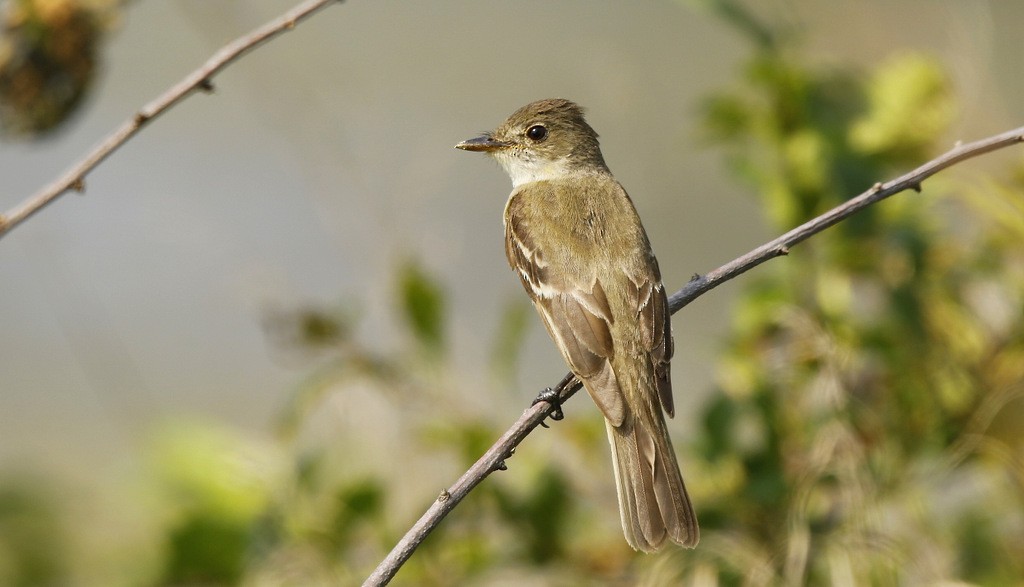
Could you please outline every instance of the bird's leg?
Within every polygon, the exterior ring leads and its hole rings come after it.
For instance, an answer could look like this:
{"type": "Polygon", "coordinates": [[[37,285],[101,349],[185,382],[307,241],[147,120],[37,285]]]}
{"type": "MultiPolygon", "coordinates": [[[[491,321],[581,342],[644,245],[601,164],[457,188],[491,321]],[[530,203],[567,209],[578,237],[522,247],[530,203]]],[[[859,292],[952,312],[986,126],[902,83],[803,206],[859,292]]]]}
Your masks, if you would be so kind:
{"type": "MultiPolygon", "coordinates": [[[[552,407],[549,417],[553,420],[562,420],[564,416],[561,405],[559,389],[550,387],[547,387],[539,393],[533,401],[531,405],[535,405],[541,402],[548,402],[552,407]]],[[[546,423],[541,422],[542,426],[547,427],[546,423]]]]}
{"type": "MultiPolygon", "coordinates": [[[[560,420],[564,418],[564,414],[562,410],[561,393],[579,384],[574,373],[568,373],[554,388],[548,387],[541,391],[534,400],[531,405],[535,405],[540,402],[547,402],[553,407],[549,415],[552,420],[560,420]]],[[[545,423],[541,422],[541,426],[548,427],[545,423]]]]}

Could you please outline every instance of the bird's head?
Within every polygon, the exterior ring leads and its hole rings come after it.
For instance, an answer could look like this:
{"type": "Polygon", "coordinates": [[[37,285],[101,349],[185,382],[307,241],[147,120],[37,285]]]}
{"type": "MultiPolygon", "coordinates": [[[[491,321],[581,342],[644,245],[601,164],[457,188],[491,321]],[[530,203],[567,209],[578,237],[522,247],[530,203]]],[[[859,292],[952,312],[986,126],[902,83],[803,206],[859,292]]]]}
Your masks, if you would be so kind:
{"type": "Polygon", "coordinates": [[[531,103],[516,111],[494,130],[459,143],[456,148],[471,151],[484,152],[494,157],[510,176],[514,186],[532,182],[560,178],[577,172],[607,171],[600,149],[597,134],[584,119],[582,108],[573,102],[563,99],[547,99],[531,103]]]}

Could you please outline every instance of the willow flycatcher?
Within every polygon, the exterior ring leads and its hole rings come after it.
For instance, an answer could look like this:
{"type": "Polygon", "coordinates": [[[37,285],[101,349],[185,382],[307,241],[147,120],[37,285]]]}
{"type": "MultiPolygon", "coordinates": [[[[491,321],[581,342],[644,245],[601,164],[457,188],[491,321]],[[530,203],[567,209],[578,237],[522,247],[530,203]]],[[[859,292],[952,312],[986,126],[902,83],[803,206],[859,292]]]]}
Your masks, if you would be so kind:
{"type": "Polygon", "coordinates": [[[457,144],[456,148],[491,154],[510,176],[514,187],[504,210],[505,252],[563,357],[603,413],[611,446],[621,519],[626,541],[635,549],[654,552],[668,539],[687,548],[697,545],[699,534],[697,522],[678,466],[663,414],[674,415],[669,363],[673,353],[670,313],[656,258],[630,198],[610,172],[601,154],[597,133],[588,125],[578,104],[562,99],[547,99],[524,105],[493,131],[457,144]]]}

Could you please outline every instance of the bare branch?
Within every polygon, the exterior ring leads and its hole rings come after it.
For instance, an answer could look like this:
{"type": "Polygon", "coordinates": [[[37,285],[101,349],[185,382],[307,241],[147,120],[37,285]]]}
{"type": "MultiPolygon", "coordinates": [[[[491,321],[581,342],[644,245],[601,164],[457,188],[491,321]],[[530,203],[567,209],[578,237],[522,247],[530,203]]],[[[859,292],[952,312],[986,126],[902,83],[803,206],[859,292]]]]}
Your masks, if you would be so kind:
{"type": "MultiPolygon", "coordinates": [[[[449,488],[441,493],[424,514],[403,537],[363,584],[364,587],[386,585],[424,539],[459,502],[491,472],[505,469],[505,460],[511,457],[519,443],[553,411],[552,404],[542,401],[535,404],[525,411],[516,423],[510,428],[449,488]]],[[[567,400],[581,388],[580,382],[571,373],[566,375],[560,383],[551,389],[557,391],[560,401],[567,400]]]]}
{"type": "MultiPolygon", "coordinates": [[[[525,411],[516,423],[511,427],[448,489],[442,491],[429,508],[397,544],[364,583],[364,587],[386,585],[420,544],[448,513],[456,507],[466,495],[492,472],[505,469],[505,460],[513,455],[515,449],[530,432],[543,422],[553,409],[551,404],[543,401],[535,404],[525,411]]],[[[560,402],[569,398],[582,387],[572,374],[567,374],[559,384],[551,389],[559,392],[560,402]]]]}
{"type": "MultiPolygon", "coordinates": [[[[790,248],[876,202],[908,189],[920,191],[922,182],[936,173],[962,161],[1024,141],[1024,126],[1004,133],[957,147],[902,176],[884,184],[878,183],[867,191],[773,240],[702,276],[696,276],[668,299],[673,314],[701,295],[729,280],[771,259],[788,254],[790,248]]],[[[367,579],[362,586],[371,587],[386,585],[429,533],[474,487],[495,470],[503,470],[505,461],[522,441],[553,411],[553,405],[540,401],[526,411],[457,482],[441,494],[367,579]]],[[[569,373],[554,389],[559,392],[560,402],[569,399],[582,385],[569,373]]]]}
{"type": "Polygon", "coordinates": [[[669,298],[670,311],[674,313],[704,293],[770,259],[788,254],[791,247],[858,212],[868,206],[897,193],[910,189],[920,192],[922,182],[936,173],[962,161],[1024,141],[1024,126],[1013,130],[967,144],[959,145],[942,155],[899,177],[884,184],[878,182],[868,190],[825,213],[797,227],[777,238],[722,266],[702,276],[696,276],[688,283],[669,298]]]}
{"type": "Polygon", "coordinates": [[[85,176],[152,120],[190,95],[196,90],[208,93],[213,90],[211,79],[224,68],[261,44],[278,35],[294,28],[296,24],[330,4],[342,0],[307,0],[294,7],[288,12],[224,46],[205,63],[158,97],[140,109],[56,180],[22,202],[0,217],[0,239],[16,226],[68,191],[84,192],[85,187],[85,176]]]}

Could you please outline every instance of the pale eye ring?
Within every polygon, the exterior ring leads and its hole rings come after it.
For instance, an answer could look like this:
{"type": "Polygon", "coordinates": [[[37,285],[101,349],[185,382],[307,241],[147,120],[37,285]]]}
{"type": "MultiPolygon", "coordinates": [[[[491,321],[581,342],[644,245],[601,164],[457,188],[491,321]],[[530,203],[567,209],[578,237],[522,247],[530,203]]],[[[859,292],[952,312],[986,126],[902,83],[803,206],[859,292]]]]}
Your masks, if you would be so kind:
{"type": "Polygon", "coordinates": [[[528,128],[525,135],[531,140],[535,142],[540,142],[547,138],[548,134],[548,131],[546,127],[538,124],[539,125],[534,125],[528,128]]]}

